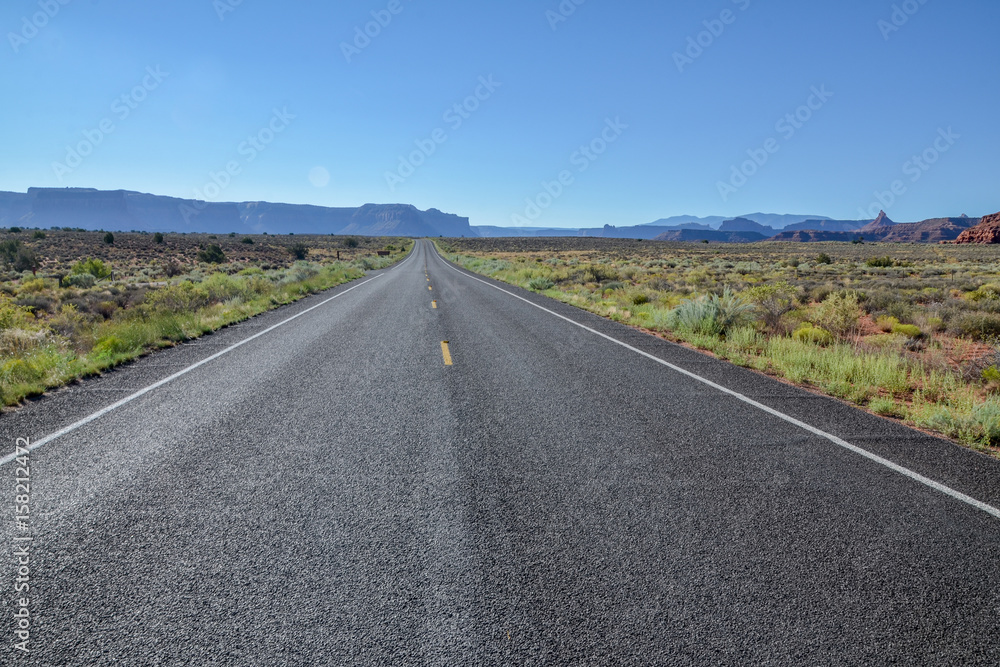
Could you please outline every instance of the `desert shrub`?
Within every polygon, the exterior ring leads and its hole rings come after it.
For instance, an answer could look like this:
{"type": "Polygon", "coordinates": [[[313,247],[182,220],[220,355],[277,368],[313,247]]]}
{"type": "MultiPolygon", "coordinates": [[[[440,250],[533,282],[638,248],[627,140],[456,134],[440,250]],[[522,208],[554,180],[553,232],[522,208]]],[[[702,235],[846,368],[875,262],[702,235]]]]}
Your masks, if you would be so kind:
{"type": "Polygon", "coordinates": [[[843,337],[849,335],[857,330],[860,314],[860,310],[857,293],[851,292],[841,292],[830,296],[815,308],[815,315],[817,323],[823,328],[836,336],[843,337]]]}
{"type": "Polygon", "coordinates": [[[991,313],[973,312],[967,312],[957,316],[951,321],[949,328],[954,334],[975,340],[988,340],[993,337],[1000,336],[1000,315],[991,313]]]}
{"type": "Polygon", "coordinates": [[[90,273],[81,273],[83,274],[71,275],[65,277],[62,282],[64,286],[69,287],[83,288],[85,289],[93,287],[96,283],[97,279],[90,273]]]}
{"type": "Polygon", "coordinates": [[[968,300],[975,302],[983,300],[1000,300],[1000,287],[993,284],[984,284],[975,290],[967,293],[964,297],[968,300]]]}
{"type": "Polygon", "coordinates": [[[877,318],[875,322],[877,327],[882,331],[886,333],[892,332],[895,326],[899,325],[899,321],[897,318],[889,316],[882,316],[877,318]]]}
{"type": "Polygon", "coordinates": [[[307,245],[301,242],[292,245],[288,249],[289,253],[297,260],[305,260],[308,255],[309,249],[307,245]]]}
{"type": "Polygon", "coordinates": [[[894,400],[888,397],[875,397],[869,402],[868,407],[872,412],[881,416],[894,417],[905,417],[905,409],[894,400]]]}
{"type": "Polygon", "coordinates": [[[209,299],[207,292],[188,280],[179,284],[166,287],[148,292],[146,296],[146,303],[154,309],[167,311],[176,313],[189,312],[208,305],[209,299]]]}
{"type": "Polygon", "coordinates": [[[615,291],[613,290],[623,289],[625,286],[623,282],[617,281],[611,281],[604,284],[603,287],[606,290],[610,290],[615,291]]]}
{"type": "Polygon", "coordinates": [[[163,270],[164,274],[169,278],[175,277],[182,274],[184,272],[184,268],[179,263],[174,260],[170,260],[164,265],[163,270]]]}
{"type": "Polygon", "coordinates": [[[253,239],[249,237],[245,237],[241,239],[241,243],[244,244],[251,245],[255,243],[253,239]]]}
{"type": "Polygon", "coordinates": [[[902,300],[898,300],[888,306],[886,312],[889,316],[894,318],[901,322],[906,323],[912,322],[913,314],[914,311],[912,305],[902,300]]]}
{"type": "Polygon", "coordinates": [[[834,289],[828,285],[823,285],[813,288],[809,293],[809,299],[813,302],[818,303],[822,303],[828,296],[834,292],[834,289]]]}
{"type": "Polygon", "coordinates": [[[894,304],[899,301],[898,295],[886,289],[876,289],[865,293],[866,297],[861,302],[864,309],[868,314],[872,314],[881,312],[885,312],[894,304]]]}
{"type": "Polygon", "coordinates": [[[809,323],[805,323],[793,333],[793,339],[799,342],[808,343],[824,346],[834,343],[834,336],[828,331],[820,327],[816,327],[809,323]]]}
{"type": "Polygon", "coordinates": [[[778,331],[783,316],[795,308],[796,289],[786,281],[756,286],[749,289],[744,293],[745,297],[755,305],[766,327],[772,332],[778,331]]]}
{"type": "Polygon", "coordinates": [[[714,294],[684,301],[670,312],[668,321],[671,328],[695,334],[706,335],[724,335],[730,328],[753,321],[754,305],[734,293],[727,287],[721,296],[714,294]]]}
{"type": "Polygon", "coordinates": [[[110,319],[118,308],[117,303],[110,301],[101,301],[94,306],[93,311],[102,317],[106,320],[110,319]]]}
{"type": "Polygon", "coordinates": [[[160,232],[156,232],[153,237],[154,243],[159,244],[163,244],[164,242],[164,235],[160,232]]]}
{"type": "Polygon", "coordinates": [[[359,240],[354,237],[347,237],[343,242],[344,248],[357,248],[360,244],[359,240]]]}
{"type": "Polygon", "coordinates": [[[99,281],[110,277],[112,272],[110,267],[101,260],[96,258],[91,258],[77,262],[71,269],[71,275],[78,275],[89,274],[99,281]]]}
{"type": "Polygon", "coordinates": [[[210,244],[206,247],[198,251],[197,256],[198,261],[206,263],[221,264],[226,262],[226,257],[221,247],[215,244],[210,244]]]}
{"type": "Polygon", "coordinates": [[[583,282],[590,282],[601,283],[607,281],[616,281],[620,280],[619,274],[613,269],[609,267],[598,265],[590,265],[584,271],[583,282]]]}
{"type": "Polygon", "coordinates": [[[18,306],[27,309],[36,314],[38,313],[53,312],[55,308],[55,302],[50,298],[46,296],[37,294],[29,294],[21,297],[15,302],[18,306]]]}
{"type": "Polygon", "coordinates": [[[761,265],[756,262],[737,262],[734,268],[735,272],[741,275],[759,274],[762,270],[761,265]]]}
{"type": "Polygon", "coordinates": [[[889,268],[895,266],[895,261],[891,258],[887,256],[881,257],[872,257],[865,261],[866,266],[873,268],[889,268]]]}
{"type": "Polygon", "coordinates": [[[103,238],[103,242],[108,245],[114,244],[115,238],[112,232],[108,231],[103,238]]]}
{"type": "Polygon", "coordinates": [[[919,338],[924,336],[919,327],[911,324],[895,324],[891,330],[892,333],[905,336],[912,339],[919,338]]]}
{"type": "Polygon", "coordinates": [[[821,264],[828,265],[833,263],[832,258],[826,253],[821,253],[813,260],[817,264],[821,264]]]}
{"type": "Polygon", "coordinates": [[[49,287],[49,283],[43,278],[32,279],[23,281],[21,285],[21,293],[31,293],[35,294],[44,292],[49,287]]]}
{"type": "Polygon", "coordinates": [[[37,230],[33,232],[32,238],[38,240],[42,240],[46,239],[47,236],[45,232],[40,230],[37,230]]]}
{"type": "Polygon", "coordinates": [[[648,294],[644,292],[637,292],[630,295],[630,300],[633,305],[642,305],[646,304],[650,302],[650,298],[648,294]]]}
{"type": "Polygon", "coordinates": [[[547,278],[541,277],[536,277],[528,281],[528,288],[535,291],[542,291],[550,289],[556,284],[547,278]]]}

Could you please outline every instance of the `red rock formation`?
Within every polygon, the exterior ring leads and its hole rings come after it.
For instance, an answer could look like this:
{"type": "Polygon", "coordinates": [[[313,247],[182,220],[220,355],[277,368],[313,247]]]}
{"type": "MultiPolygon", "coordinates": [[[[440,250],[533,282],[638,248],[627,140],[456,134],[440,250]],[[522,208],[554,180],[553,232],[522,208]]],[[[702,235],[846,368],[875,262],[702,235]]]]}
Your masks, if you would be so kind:
{"type": "Polygon", "coordinates": [[[958,243],[1000,243],[1000,213],[995,214],[983,217],[980,223],[974,227],[966,230],[961,234],[955,242],[958,243]]]}

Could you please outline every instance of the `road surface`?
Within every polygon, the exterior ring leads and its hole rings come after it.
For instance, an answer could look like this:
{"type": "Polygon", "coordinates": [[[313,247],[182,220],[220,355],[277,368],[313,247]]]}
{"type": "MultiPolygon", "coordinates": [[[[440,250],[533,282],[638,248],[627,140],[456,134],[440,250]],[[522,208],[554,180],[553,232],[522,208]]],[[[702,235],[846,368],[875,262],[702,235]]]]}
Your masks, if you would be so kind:
{"type": "Polygon", "coordinates": [[[15,498],[17,461],[0,466],[7,518],[0,527],[5,546],[0,664],[388,665],[1000,664],[1000,465],[997,461],[541,297],[468,274],[446,262],[423,240],[398,266],[52,394],[0,419],[4,454],[13,454],[16,438],[30,438],[30,497],[15,498]],[[28,584],[28,655],[15,648],[21,594],[14,591],[19,566],[28,584]],[[30,521],[17,527],[17,503],[30,505],[30,521]]]}

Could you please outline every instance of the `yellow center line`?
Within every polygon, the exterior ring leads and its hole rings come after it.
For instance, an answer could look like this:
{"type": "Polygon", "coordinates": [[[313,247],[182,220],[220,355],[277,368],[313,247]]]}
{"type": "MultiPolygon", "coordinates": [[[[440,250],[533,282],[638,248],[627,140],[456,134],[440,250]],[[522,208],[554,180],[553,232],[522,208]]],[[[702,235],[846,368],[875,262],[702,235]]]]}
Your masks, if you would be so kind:
{"type": "Polygon", "coordinates": [[[432,291],[432,287],[430,286],[428,286],[428,290],[431,291],[432,291]]]}
{"type": "Polygon", "coordinates": [[[437,301],[435,300],[433,301],[432,302],[432,307],[433,309],[437,309],[438,308],[437,301]]]}
{"type": "Polygon", "coordinates": [[[442,341],[441,345],[444,362],[445,366],[452,366],[453,364],[450,352],[449,345],[449,341],[442,341]]]}

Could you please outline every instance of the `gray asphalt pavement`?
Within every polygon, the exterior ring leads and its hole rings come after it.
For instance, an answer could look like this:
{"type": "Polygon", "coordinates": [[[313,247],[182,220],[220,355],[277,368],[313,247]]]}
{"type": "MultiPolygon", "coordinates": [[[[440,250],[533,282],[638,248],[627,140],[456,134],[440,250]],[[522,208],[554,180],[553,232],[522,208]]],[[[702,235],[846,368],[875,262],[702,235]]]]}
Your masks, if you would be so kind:
{"type": "Polygon", "coordinates": [[[0,418],[0,455],[13,453],[17,437],[39,441],[132,397],[30,452],[30,499],[16,499],[17,462],[0,466],[7,518],[2,521],[0,664],[51,665],[931,665],[1000,664],[1000,519],[987,510],[1000,506],[1000,462],[527,292],[474,276],[447,264],[426,240],[398,266],[42,398],[0,418]],[[28,655],[15,648],[20,594],[14,591],[23,545],[28,545],[28,655]],[[16,504],[31,505],[27,530],[17,528],[16,504]],[[710,381],[738,396],[665,366],[661,361],[710,381]],[[879,458],[875,461],[836,443],[837,438],[879,458]]]}

